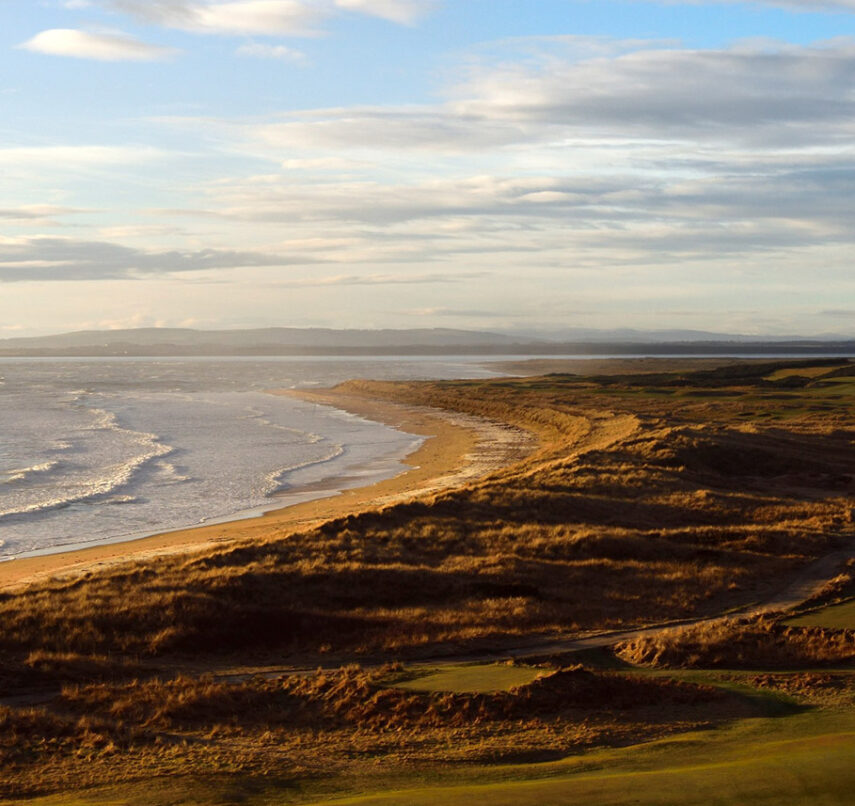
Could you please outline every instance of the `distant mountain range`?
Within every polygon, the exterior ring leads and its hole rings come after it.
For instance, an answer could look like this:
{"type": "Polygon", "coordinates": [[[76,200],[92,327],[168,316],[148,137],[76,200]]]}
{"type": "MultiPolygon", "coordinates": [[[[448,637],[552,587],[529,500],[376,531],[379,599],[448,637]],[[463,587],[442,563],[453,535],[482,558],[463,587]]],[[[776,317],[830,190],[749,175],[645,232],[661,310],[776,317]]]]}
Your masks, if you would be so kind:
{"type": "Polygon", "coordinates": [[[143,328],[126,330],[84,331],[47,336],[0,340],[0,356],[105,356],[354,355],[477,354],[554,355],[569,354],[592,355],[619,354],[743,354],[782,353],[811,355],[820,353],[855,354],[855,339],[817,339],[738,336],[687,330],[661,331],[567,329],[559,331],[500,333],[445,329],[367,330],[342,330],[311,328],[272,328],[237,330],[203,330],[168,328],[143,328]]]}
{"type": "Polygon", "coordinates": [[[855,341],[853,335],[835,334],[824,334],[819,336],[807,337],[794,334],[788,335],[760,335],[732,334],[686,329],[641,330],[629,328],[605,329],[582,328],[564,328],[551,330],[531,329],[514,331],[517,340],[528,338],[564,343],[607,343],[611,342],[649,344],[714,342],[725,343],[765,344],[803,342],[838,342],[855,341]]]}

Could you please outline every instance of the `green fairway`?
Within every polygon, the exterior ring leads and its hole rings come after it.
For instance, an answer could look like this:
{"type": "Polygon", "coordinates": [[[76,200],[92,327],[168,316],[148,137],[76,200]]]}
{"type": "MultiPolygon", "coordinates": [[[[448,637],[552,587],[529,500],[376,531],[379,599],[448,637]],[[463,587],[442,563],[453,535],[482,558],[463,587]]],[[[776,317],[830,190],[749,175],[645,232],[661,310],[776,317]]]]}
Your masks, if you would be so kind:
{"type": "MultiPolygon", "coordinates": [[[[712,748],[708,759],[704,745],[691,737],[620,751],[595,753],[565,765],[576,769],[539,780],[511,780],[483,784],[425,787],[405,789],[343,799],[313,801],[324,806],[386,806],[404,804],[411,806],[565,806],[738,806],[760,804],[767,806],[840,806],[851,804],[855,783],[855,732],[822,734],[811,738],[731,746],[724,759],[712,748]],[[647,766],[645,758],[658,756],[660,763],[648,769],[624,769],[629,766],[647,766]],[[586,771],[599,760],[602,767],[594,771],[586,771]]],[[[562,765],[550,765],[554,770],[562,765]]]]}
{"type": "Polygon", "coordinates": [[[417,691],[431,692],[446,691],[458,693],[485,693],[508,690],[515,687],[528,684],[544,674],[544,670],[523,666],[468,664],[451,666],[436,670],[428,669],[412,679],[396,684],[397,687],[417,691]]]}
{"type": "Polygon", "coordinates": [[[795,626],[815,626],[833,629],[844,629],[855,630],[855,600],[841,604],[830,606],[787,621],[788,624],[795,626]]]}
{"type": "Polygon", "coordinates": [[[456,804],[500,806],[603,805],[696,806],[758,804],[773,806],[826,806],[851,804],[855,775],[855,736],[846,738],[836,737],[820,739],[806,746],[782,747],[774,758],[753,759],[728,764],[668,769],[656,772],[561,777],[547,781],[411,790],[345,800],[323,801],[330,806],[334,804],[406,804],[430,806],[436,804],[456,804]]]}

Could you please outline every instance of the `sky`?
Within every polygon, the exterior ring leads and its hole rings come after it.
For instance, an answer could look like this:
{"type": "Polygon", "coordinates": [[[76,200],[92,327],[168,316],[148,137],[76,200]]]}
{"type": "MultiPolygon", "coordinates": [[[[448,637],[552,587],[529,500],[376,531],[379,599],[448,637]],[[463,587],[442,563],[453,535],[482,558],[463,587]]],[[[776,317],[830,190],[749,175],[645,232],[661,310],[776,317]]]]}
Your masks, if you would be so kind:
{"type": "Polygon", "coordinates": [[[694,0],[124,0],[0,0],[0,337],[125,327],[430,327],[525,331],[577,328],[695,329],[736,334],[855,336],[855,0],[694,0]]]}

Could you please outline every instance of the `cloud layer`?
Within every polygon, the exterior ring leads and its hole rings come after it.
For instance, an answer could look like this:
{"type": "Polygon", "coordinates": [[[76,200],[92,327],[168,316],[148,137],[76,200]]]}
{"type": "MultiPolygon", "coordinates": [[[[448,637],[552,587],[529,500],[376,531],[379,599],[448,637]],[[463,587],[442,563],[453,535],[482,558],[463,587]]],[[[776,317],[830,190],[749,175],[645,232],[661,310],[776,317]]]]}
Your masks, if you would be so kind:
{"type": "Polygon", "coordinates": [[[109,5],[116,10],[127,13],[147,22],[201,34],[280,36],[313,36],[318,34],[324,21],[335,14],[345,10],[378,17],[401,24],[412,24],[433,6],[432,0],[232,0],[228,2],[199,2],[195,0],[108,0],[109,5]]]}
{"type": "MultiPolygon", "coordinates": [[[[308,88],[337,39],[303,43],[300,50],[268,38],[345,32],[331,21],[366,14],[393,24],[373,27],[415,41],[418,37],[395,26],[412,25],[435,4],[413,0],[150,0],[102,0],[102,5],[144,22],[193,34],[242,37],[234,43],[169,33],[170,40],[188,44],[187,70],[201,52],[304,64],[285,81],[282,66],[235,60],[225,94],[257,90],[258,98],[222,105],[206,83],[196,105],[166,104],[116,130],[132,134],[113,145],[19,140],[0,149],[4,174],[30,186],[27,195],[7,195],[0,211],[8,237],[0,240],[0,277],[11,294],[24,293],[21,281],[102,281],[113,287],[183,287],[205,286],[223,305],[267,306],[276,314],[285,299],[298,311],[356,311],[363,317],[376,299],[378,323],[391,310],[429,318],[564,319],[594,317],[601,311],[697,318],[704,309],[744,315],[808,306],[831,322],[849,321],[838,301],[855,292],[850,256],[855,243],[850,204],[855,192],[855,41],[844,37],[807,46],[761,40],[702,50],[668,40],[628,41],[561,36],[510,39],[479,45],[445,65],[446,86],[411,103],[392,102],[359,86],[351,96],[376,102],[337,105],[336,92],[321,93],[330,106],[294,109],[316,96],[308,88]]],[[[23,45],[29,50],[94,59],[161,59],[169,52],[115,33],[49,29],[23,45]]]]}
{"type": "Polygon", "coordinates": [[[425,149],[455,151],[555,142],[567,137],[626,140],[630,138],[739,143],[771,147],[847,143],[855,131],[855,41],[841,40],[807,48],[789,46],[749,47],[720,50],[645,49],[610,57],[565,61],[551,59],[544,65],[517,64],[483,65],[473,69],[468,80],[450,89],[448,102],[434,107],[368,107],[316,110],[257,126],[252,135],[271,146],[336,149],[425,149]]]}
{"type": "MultiPolygon", "coordinates": [[[[10,282],[21,281],[115,279],[158,274],[178,273],[277,265],[285,265],[290,261],[288,257],[255,252],[211,249],[158,251],[134,249],[114,243],[50,237],[36,237],[23,239],[0,238],[0,280],[10,282]]],[[[297,262],[308,263],[312,260],[304,259],[297,262]]]]}
{"type": "Polygon", "coordinates": [[[126,34],[116,33],[96,33],[73,29],[49,29],[40,33],[23,43],[19,47],[36,53],[101,61],[156,61],[170,58],[176,53],[174,49],[147,44],[126,34]]]}

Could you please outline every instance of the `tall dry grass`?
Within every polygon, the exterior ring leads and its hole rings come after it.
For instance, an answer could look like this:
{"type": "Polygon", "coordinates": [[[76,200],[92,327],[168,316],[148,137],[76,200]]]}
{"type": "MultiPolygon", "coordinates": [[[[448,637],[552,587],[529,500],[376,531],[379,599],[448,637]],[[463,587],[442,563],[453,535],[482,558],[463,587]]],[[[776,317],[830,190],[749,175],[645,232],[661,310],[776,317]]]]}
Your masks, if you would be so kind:
{"type": "Polygon", "coordinates": [[[855,663],[855,631],[787,626],[770,617],[749,619],[724,619],[672,629],[623,643],[617,649],[618,656],[633,664],[664,668],[728,668],[789,669],[855,663]]]}

